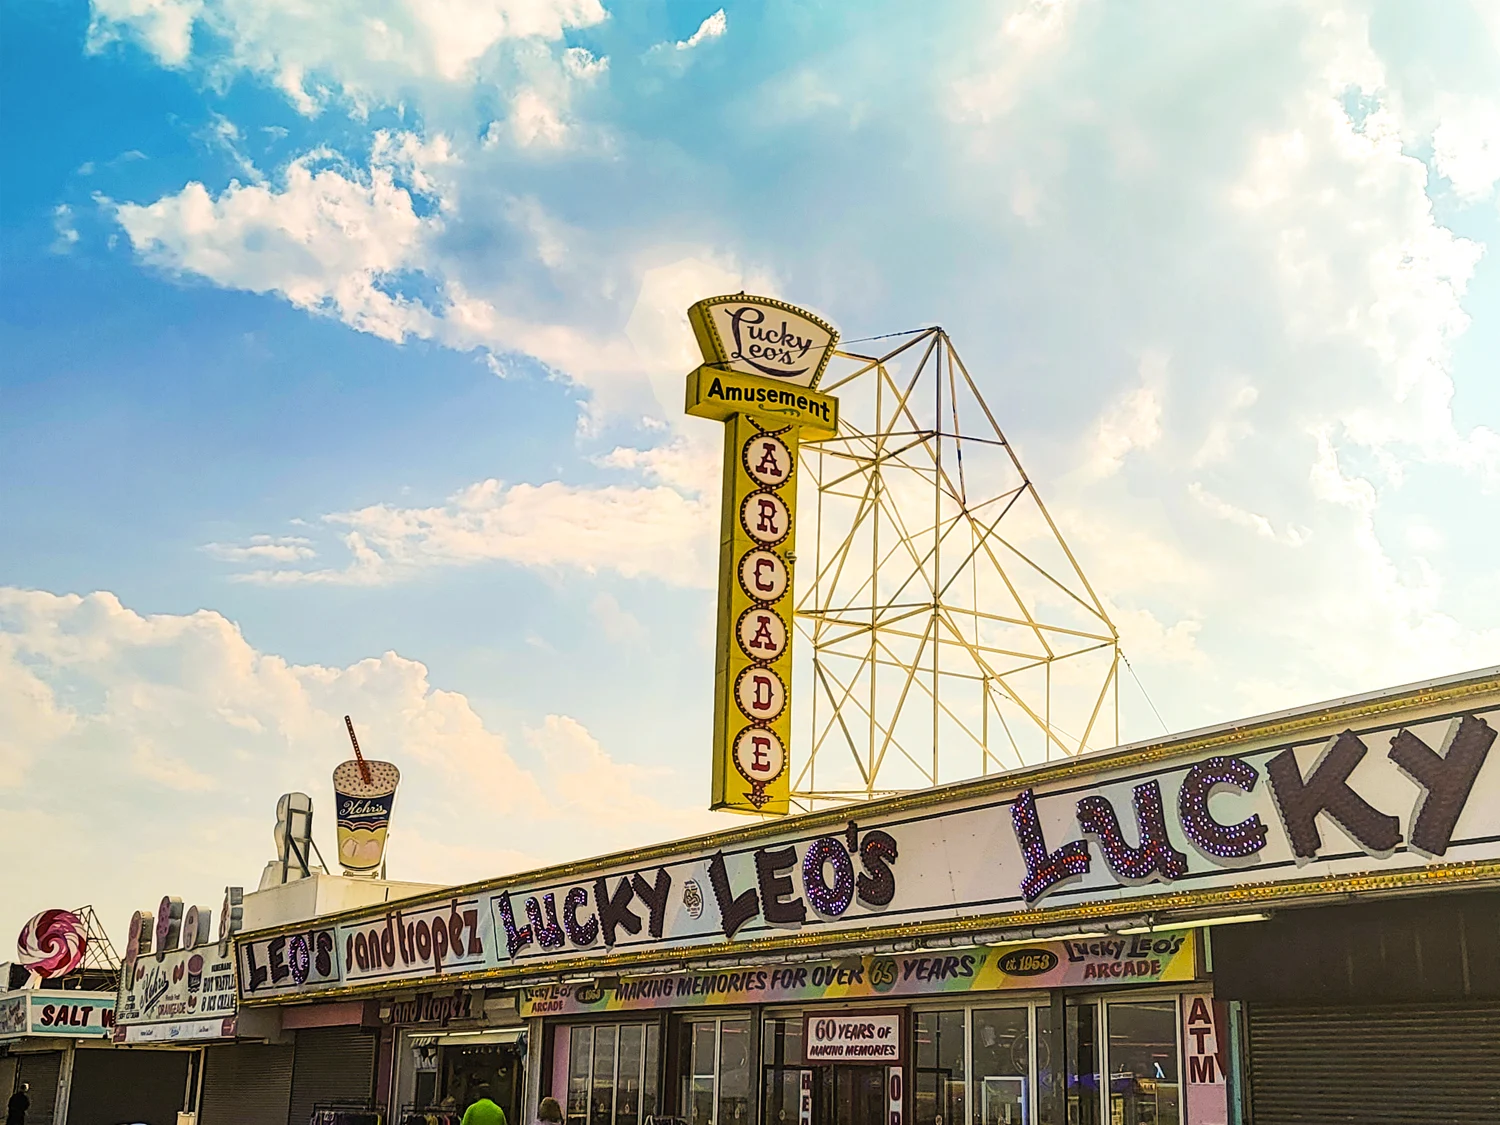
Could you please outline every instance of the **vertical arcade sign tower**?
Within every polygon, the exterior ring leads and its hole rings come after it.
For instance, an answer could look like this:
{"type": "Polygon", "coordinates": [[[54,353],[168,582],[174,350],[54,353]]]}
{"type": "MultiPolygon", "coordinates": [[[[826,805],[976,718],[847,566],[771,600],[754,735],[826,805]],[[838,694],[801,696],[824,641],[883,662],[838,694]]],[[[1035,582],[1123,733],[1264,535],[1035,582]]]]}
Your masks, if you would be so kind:
{"type": "Polygon", "coordinates": [[[837,433],[837,400],[815,391],[839,336],[834,328],[811,313],[771,299],[740,295],[706,298],[687,312],[705,362],[687,377],[686,413],[724,421],[725,435],[713,737],[712,808],[781,815],[789,812],[794,555],[798,451],[801,442],[828,439],[837,433]]]}

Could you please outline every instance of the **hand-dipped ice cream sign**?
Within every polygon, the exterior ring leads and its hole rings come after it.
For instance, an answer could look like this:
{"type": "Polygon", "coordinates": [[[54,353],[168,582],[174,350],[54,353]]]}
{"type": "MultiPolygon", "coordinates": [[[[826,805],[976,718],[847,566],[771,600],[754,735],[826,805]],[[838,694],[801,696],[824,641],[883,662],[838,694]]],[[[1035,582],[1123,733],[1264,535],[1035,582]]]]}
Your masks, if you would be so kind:
{"type": "Polygon", "coordinates": [[[726,422],[715,684],[711,807],[784,815],[789,809],[794,539],[797,483],[795,472],[800,442],[831,438],[837,429],[837,401],[814,390],[832,354],[838,332],[812,314],[777,301],[742,295],[704,299],[691,307],[688,314],[705,362],[688,377],[686,412],[726,422]]]}
{"type": "Polygon", "coordinates": [[[672,952],[757,951],[816,933],[874,942],[896,927],[906,940],[926,929],[951,935],[956,924],[990,933],[1076,918],[1229,908],[1358,890],[1362,886],[1436,885],[1500,878],[1500,752],[1493,751],[1500,719],[1500,678],[1490,674],[1478,690],[1465,681],[1445,706],[1442,694],[1354,701],[1346,706],[1246,723],[1158,747],[1141,747],[1037,770],[1021,785],[988,778],[860,809],[855,820],[802,816],[720,841],[710,838],[638,857],[469,888],[461,898],[411,900],[307,932],[242,940],[240,974],[245,997],[451,975],[544,974],[578,958],[619,967],[672,952]],[[321,954],[310,972],[291,943],[321,954]]]}

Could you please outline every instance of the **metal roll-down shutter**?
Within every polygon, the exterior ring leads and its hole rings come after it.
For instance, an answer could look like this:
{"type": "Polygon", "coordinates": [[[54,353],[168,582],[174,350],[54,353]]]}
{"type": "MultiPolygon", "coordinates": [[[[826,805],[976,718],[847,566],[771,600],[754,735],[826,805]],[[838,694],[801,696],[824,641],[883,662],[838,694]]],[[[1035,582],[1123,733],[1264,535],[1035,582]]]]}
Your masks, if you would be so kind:
{"type": "Polygon", "coordinates": [[[293,1047],[250,1044],[210,1046],[205,1053],[200,1112],[200,1125],[287,1125],[292,1083],[293,1047]]]}
{"type": "Polygon", "coordinates": [[[27,1125],[53,1125],[58,1081],[62,1059],[61,1052],[52,1052],[18,1055],[17,1088],[22,1082],[29,1083],[30,1109],[26,1118],[27,1125]]]}
{"type": "Polygon", "coordinates": [[[1364,1007],[1249,1006],[1249,1069],[1253,1125],[1490,1125],[1500,1122],[1500,1002],[1473,1002],[1441,1005],[1388,1005],[1364,1007]]]}
{"type": "Polygon", "coordinates": [[[86,1048],[80,1045],[75,1054],[66,1125],[120,1125],[121,1121],[145,1125],[176,1125],[179,1111],[183,1109],[190,1063],[190,1051],[146,1048],[86,1048]]]}
{"type": "Polygon", "coordinates": [[[297,1030],[291,1089],[289,1125],[307,1125],[315,1104],[334,1101],[362,1101],[371,1097],[374,1084],[377,1040],[375,1034],[357,1027],[330,1027],[297,1030]]]}

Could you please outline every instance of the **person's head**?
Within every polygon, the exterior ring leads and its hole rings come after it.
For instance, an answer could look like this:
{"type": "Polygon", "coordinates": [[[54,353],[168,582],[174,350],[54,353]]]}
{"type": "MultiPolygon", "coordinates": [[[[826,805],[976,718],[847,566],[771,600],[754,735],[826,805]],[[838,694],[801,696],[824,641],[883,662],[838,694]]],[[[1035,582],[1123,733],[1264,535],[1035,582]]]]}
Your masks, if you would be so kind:
{"type": "Polygon", "coordinates": [[[541,1100],[538,1112],[539,1121],[560,1125],[563,1119],[560,1104],[555,1098],[548,1096],[541,1100]]]}
{"type": "Polygon", "coordinates": [[[20,1086],[20,1090],[22,1093],[29,1094],[30,1087],[29,1082],[25,1082],[23,1081],[20,1086]]]}
{"type": "Polygon", "coordinates": [[[487,1083],[482,1082],[474,1088],[472,1092],[476,1100],[481,1099],[491,1099],[492,1093],[492,1087],[487,1083]]]}

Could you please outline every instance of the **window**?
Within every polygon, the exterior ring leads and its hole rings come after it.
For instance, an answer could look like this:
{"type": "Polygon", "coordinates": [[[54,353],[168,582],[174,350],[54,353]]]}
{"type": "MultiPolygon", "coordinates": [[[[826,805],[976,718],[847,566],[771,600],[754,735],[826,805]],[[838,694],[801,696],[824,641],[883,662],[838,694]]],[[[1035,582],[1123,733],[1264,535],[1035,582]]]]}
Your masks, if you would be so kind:
{"type": "Polygon", "coordinates": [[[1098,1034],[1098,1004],[1092,1001],[1076,1002],[1069,1000],[1066,1007],[1065,1020],[1065,1034],[1067,1045],[1067,1065],[1066,1072],[1068,1125],[1100,1125],[1100,1064],[1098,1034]]]}
{"type": "Polygon", "coordinates": [[[1107,1004],[1108,1037],[1110,1125],[1180,1125],[1180,1084],[1178,1068],[1177,1001],[1170,999],[1154,1001],[1112,1002],[1107,1004]]]}
{"type": "Polygon", "coordinates": [[[799,1016],[788,1018],[766,1018],[763,1024],[762,1053],[764,1092],[764,1110],[763,1125],[799,1125],[802,1091],[802,1020],[799,1016]]]}
{"type": "Polygon", "coordinates": [[[568,1125],[641,1125],[644,1115],[655,1114],[659,1030],[655,1023],[573,1026],[569,1032],[565,1115],[568,1125]]]}
{"type": "Polygon", "coordinates": [[[1027,1007],[973,1009],[971,1016],[971,1056],[975,1103],[978,1111],[976,1125],[1028,1125],[1028,1107],[1031,1100],[1030,1059],[1030,1016],[1027,1007]]]}
{"type": "Polygon", "coordinates": [[[932,1012],[918,1012],[915,1017],[915,1063],[913,1092],[915,1125],[967,1125],[966,1110],[965,1026],[967,1011],[960,1009],[932,1012]]]}
{"type": "Polygon", "coordinates": [[[750,1060],[752,1027],[749,1018],[694,1020],[682,1024],[682,1056],[686,1064],[683,1071],[682,1111],[689,1125],[748,1125],[750,1118],[750,1060]]]}

